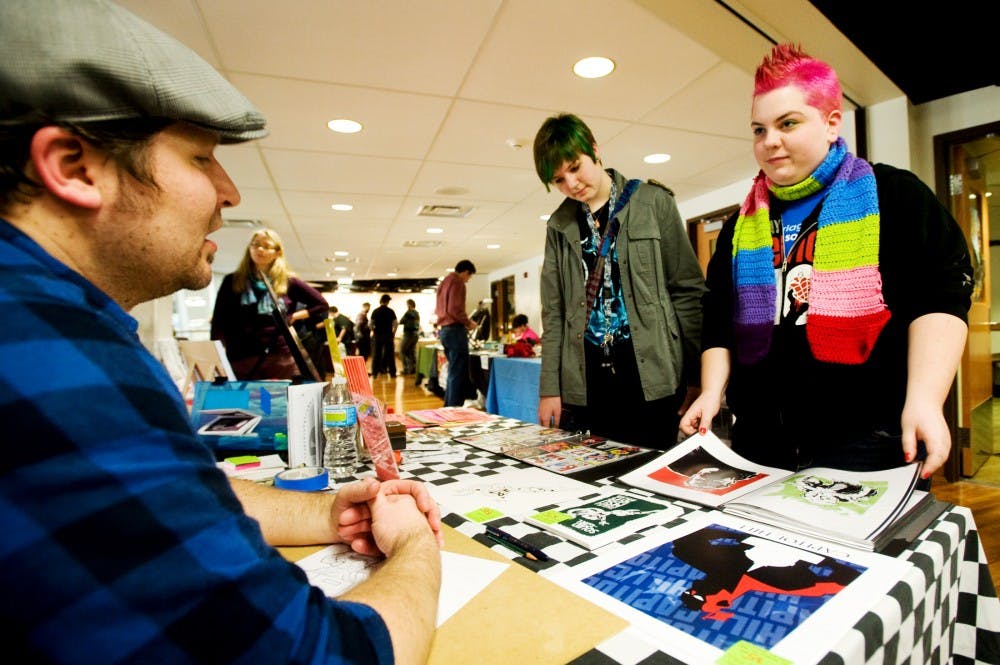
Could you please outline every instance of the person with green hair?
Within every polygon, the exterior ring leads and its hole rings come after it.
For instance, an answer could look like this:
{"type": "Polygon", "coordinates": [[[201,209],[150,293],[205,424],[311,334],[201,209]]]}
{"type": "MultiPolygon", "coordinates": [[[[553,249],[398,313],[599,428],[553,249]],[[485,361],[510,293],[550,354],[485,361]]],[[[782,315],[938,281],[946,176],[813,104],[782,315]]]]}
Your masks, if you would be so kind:
{"type": "Polygon", "coordinates": [[[671,192],[658,183],[629,180],[615,170],[603,168],[600,149],[589,127],[576,115],[562,114],[546,119],[534,140],[534,157],[537,174],[547,189],[553,185],[567,197],[548,220],[541,283],[543,343],[538,415],[540,425],[583,430],[624,443],[667,449],[677,442],[679,416],[698,392],[703,275],[671,192]]]}

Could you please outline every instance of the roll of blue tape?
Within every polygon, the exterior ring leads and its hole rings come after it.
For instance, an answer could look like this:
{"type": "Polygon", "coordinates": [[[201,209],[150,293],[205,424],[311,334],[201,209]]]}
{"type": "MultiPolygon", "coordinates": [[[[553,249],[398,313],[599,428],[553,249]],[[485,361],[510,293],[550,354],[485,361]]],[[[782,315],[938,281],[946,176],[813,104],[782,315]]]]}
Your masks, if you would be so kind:
{"type": "Polygon", "coordinates": [[[326,489],[329,484],[329,476],[327,470],[321,467],[302,467],[283,471],[274,476],[274,486],[279,488],[298,491],[316,491],[326,489]]]}

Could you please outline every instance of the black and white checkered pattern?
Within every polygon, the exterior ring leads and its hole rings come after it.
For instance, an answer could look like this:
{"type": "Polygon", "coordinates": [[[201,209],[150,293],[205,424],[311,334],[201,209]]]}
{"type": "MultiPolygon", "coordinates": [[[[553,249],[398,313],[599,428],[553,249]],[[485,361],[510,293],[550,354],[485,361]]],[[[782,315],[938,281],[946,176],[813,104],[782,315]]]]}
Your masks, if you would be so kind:
{"type": "MultiPolygon", "coordinates": [[[[970,509],[953,505],[900,555],[914,564],[892,590],[845,635],[834,650],[818,659],[820,665],[893,663],[915,665],[919,663],[967,665],[1000,664],[1000,606],[970,509]]],[[[597,556],[588,550],[506,516],[490,522],[548,554],[549,561],[531,561],[486,538],[483,526],[451,512],[444,516],[445,523],[497,553],[545,576],[561,568],[574,567],[597,556]]],[[[459,444],[454,444],[468,452],[465,461],[449,463],[408,463],[400,475],[439,485],[501,474],[507,467],[526,466],[516,460],[459,444]]],[[[640,635],[631,629],[608,640],[573,661],[573,665],[643,664],[672,665],[681,662],[642,640],[640,635]]],[[[524,423],[509,418],[423,434],[408,433],[408,440],[452,442],[451,437],[496,430],[524,423]]],[[[667,525],[651,527],[601,548],[603,552],[660,532],[697,511],[712,512],[707,508],[675,501],[688,512],[667,525]]],[[[593,483],[627,488],[610,478],[593,483]]]]}

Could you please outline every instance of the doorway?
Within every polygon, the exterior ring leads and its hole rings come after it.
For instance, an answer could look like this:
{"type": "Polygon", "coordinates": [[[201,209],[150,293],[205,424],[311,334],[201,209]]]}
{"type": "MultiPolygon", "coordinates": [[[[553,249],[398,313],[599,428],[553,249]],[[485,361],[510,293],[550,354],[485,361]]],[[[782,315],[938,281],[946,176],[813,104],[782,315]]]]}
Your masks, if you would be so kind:
{"type": "Polygon", "coordinates": [[[492,324],[491,339],[497,339],[504,340],[511,329],[510,321],[516,311],[515,306],[515,277],[511,275],[491,283],[492,311],[492,324]]]}
{"type": "Polygon", "coordinates": [[[995,330],[1000,330],[994,308],[1000,306],[1000,296],[994,298],[994,286],[991,279],[992,267],[1000,258],[991,259],[991,247],[1000,243],[1000,134],[1000,121],[937,136],[933,139],[937,193],[965,233],[973,266],[974,287],[969,315],[969,333],[953,394],[949,401],[954,419],[952,452],[945,470],[946,477],[951,481],[974,476],[991,456],[1000,450],[1000,432],[994,424],[994,411],[999,400],[995,398],[994,363],[1000,363],[1000,337],[994,344],[995,330]]]}
{"type": "Polygon", "coordinates": [[[687,220],[688,234],[704,275],[707,271],[707,267],[709,260],[714,253],[717,238],[725,221],[739,210],[739,205],[733,205],[687,220]]]}

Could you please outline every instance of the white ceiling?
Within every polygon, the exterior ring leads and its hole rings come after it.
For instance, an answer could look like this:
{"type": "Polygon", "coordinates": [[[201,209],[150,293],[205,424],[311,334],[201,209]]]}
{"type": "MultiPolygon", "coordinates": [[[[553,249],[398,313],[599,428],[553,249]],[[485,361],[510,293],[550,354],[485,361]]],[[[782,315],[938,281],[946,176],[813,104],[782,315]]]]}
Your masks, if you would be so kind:
{"type": "MultiPolygon", "coordinates": [[[[218,155],[242,193],[242,204],[224,214],[227,219],[255,219],[281,233],[291,267],[308,280],[383,279],[392,271],[405,278],[440,277],[461,258],[471,259],[483,274],[542,254],[545,215],[558,206],[560,196],[546,192],[534,172],[530,143],[544,119],[558,112],[576,112],[592,127],[606,162],[629,177],[654,178],[672,187],[681,202],[754,175],[747,119],[753,68],[771,45],[750,23],[776,41],[794,41],[838,68],[848,98],[864,106],[901,95],[900,91],[805,0],[727,2],[745,21],[714,0],[173,0],[120,0],[123,5],[192,47],[225,75],[267,115],[271,136],[255,143],[220,147],[218,155]],[[571,73],[573,62],[588,55],[606,55],[618,64],[605,79],[584,80],[571,73]],[[416,211],[424,204],[474,207],[462,219],[418,218],[416,211]],[[362,121],[364,132],[346,136],[328,131],[326,121],[341,117],[362,121]],[[668,152],[673,159],[661,165],[646,165],[641,158],[651,152],[668,152]],[[438,247],[403,247],[406,241],[441,241],[438,247]],[[333,212],[334,202],[354,205],[351,212],[333,212]],[[333,260],[335,250],[349,251],[349,258],[333,260]],[[432,225],[445,231],[437,236],[425,232],[432,225]]],[[[244,228],[225,228],[214,236],[220,246],[216,270],[233,270],[252,232],[244,228]]]]}

